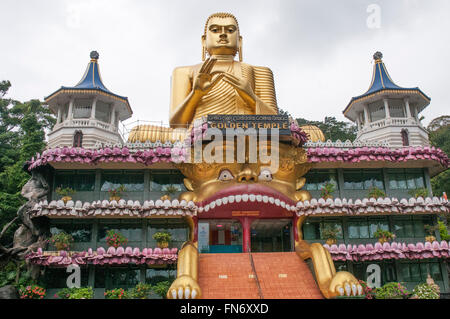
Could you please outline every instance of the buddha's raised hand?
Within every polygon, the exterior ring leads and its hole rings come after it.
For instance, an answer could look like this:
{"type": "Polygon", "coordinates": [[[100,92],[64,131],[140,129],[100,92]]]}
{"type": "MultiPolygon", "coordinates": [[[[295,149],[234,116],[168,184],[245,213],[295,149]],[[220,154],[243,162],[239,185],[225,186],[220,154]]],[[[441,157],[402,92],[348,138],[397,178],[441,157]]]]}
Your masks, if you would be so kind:
{"type": "Polygon", "coordinates": [[[193,87],[193,91],[197,94],[202,96],[208,93],[212,88],[224,75],[224,73],[219,71],[211,72],[212,69],[217,60],[212,58],[207,58],[203,64],[194,80],[193,87]]]}

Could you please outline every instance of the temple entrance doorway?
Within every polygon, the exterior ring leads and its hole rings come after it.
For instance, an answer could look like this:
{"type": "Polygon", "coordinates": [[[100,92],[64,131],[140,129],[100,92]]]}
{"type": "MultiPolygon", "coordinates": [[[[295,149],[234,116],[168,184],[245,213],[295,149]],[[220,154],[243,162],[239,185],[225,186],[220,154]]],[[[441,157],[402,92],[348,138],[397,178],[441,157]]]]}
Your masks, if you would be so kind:
{"type": "Polygon", "coordinates": [[[235,219],[201,219],[198,223],[198,247],[200,253],[238,253],[251,251],[254,252],[287,252],[294,251],[294,237],[292,224],[292,219],[285,218],[269,219],[243,216],[235,219]]]}
{"type": "Polygon", "coordinates": [[[250,241],[251,243],[251,252],[289,252],[294,250],[294,245],[292,225],[292,219],[257,219],[252,222],[250,227],[251,229],[250,233],[251,237],[250,241]]]}

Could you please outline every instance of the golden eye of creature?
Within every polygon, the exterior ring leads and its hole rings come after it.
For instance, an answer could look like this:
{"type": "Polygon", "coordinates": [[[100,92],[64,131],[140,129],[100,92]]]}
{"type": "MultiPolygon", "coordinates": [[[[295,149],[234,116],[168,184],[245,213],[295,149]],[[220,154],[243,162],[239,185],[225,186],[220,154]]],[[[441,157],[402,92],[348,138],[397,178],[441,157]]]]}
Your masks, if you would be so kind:
{"type": "Polygon", "coordinates": [[[234,177],[232,173],[227,169],[225,169],[221,171],[218,178],[221,181],[228,181],[234,179],[234,177]]]}
{"type": "Polygon", "coordinates": [[[258,180],[261,181],[271,181],[272,179],[272,175],[269,169],[263,169],[260,173],[258,177],[258,180]]]}

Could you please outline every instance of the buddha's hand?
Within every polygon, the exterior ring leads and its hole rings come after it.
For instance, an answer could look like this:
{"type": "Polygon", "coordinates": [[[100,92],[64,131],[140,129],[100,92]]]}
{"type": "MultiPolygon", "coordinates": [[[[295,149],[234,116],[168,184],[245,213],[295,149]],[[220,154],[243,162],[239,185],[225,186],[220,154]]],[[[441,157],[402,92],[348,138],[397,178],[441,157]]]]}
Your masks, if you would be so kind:
{"type": "Polygon", "coordinates": [[[197,282],[191,277],[187,275],[183,275],[177,278],[172,284],[167,293],[166,297],[169,299],[193,299],[200,298],[201,294],[200,288],[197,282]]]}
{"type": "Polygon", "coordinates": [[[240,78],[233,75],[229,73],[225,73],[224,76],[224,81],[235,87],[238,93],[250,106],[255,107],[256,105],[256,96],[254,92],[250,82],[245,78],[240,78]]]}
{"type": "Polygon", "coordinates": [[[217,72],[211,72],[212,69],[217,60],[212,58],[208,58],[203,64],[193,82],[193,90],[195,94],[202,96],[208,93],[219,80],[224,76],[224,72],[215,71],[217,72]]]}

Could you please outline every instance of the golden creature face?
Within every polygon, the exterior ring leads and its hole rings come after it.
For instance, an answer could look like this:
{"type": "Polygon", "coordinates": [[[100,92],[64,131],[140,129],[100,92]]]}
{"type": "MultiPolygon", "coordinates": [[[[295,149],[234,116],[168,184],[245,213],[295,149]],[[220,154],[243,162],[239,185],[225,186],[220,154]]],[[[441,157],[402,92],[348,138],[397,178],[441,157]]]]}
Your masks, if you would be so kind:
{"type": "Polygon", "coordinates": [[[286,205],[295,206],[298,200],[310,199],[309,193],[301,189],[305,183],[304,175],[311,167],[306,160],[306,153],[303,149],[280,143],[279,148],[279,165],[278,170],[272,172],[269,165],[260,162],[259,157],[256,163],[250,163],[246,157],[245,163],[212,163],[180,164],[179,168],[186,177],[185,182],[188,192],[181,194],[180,200],[191,200],[202,206],[219,199],[219,204],[224,199],[239,200],[245,194],[251,196],[247,201],[245,196],[242,202],[256,202],[273,203],[278,199],[278,203],[284,202],[286,205]]]}
{"type": "Polygon", "coordinates": [[[230,17],[212,17],[208,22],[206,29],[206,38],[204,35],[202,38],[203,43],[210,55],[218,54],[223,55],[235,55],[238,49],[239,41],[241,41],[237,24],[234,18],[230,17]]]}

